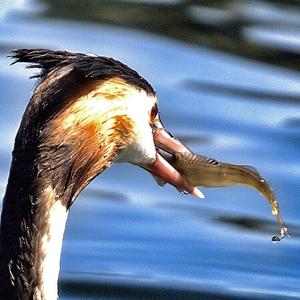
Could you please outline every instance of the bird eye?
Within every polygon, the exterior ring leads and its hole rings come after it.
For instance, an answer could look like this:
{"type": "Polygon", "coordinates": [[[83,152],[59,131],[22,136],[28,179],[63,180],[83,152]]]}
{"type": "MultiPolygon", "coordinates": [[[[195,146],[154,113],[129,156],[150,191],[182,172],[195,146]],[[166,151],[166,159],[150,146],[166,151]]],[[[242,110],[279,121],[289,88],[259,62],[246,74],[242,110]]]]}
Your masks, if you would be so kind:
{"type": "Polygon", "coordinates": [[[158,112],[158,108],[156,102],[155,105],[152,107],[150,115],[150,121],[153,123],[155,120],[157,116],[158,112]]]}

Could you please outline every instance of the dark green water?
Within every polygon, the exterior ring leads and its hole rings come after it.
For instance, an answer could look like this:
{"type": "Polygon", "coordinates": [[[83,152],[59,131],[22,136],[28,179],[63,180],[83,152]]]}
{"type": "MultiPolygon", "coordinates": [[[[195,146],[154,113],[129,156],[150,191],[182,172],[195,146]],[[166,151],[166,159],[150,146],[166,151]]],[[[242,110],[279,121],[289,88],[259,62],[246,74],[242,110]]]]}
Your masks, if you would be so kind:
{"type": "Polygon", "coordinates": [[[152,83],[158,93],[161,115],[167,128],[196,152],[210,156],[222,161],[256,166],[272,186],[281,204],[282,211],[292,237],[277,244],[271,244],[271,236],[279,230],[267,202],[254,191],[246,188],[205,189],[206,200],[200,201],[190,196],[182,196],[169,186],[161,188],[142,170],[126,164],[115,165],[91,184],[80,196],[72,208],[65,233],[60,279],[60,299],[300,299],[299,279],[300,275],[299,205],[300,153],[300,74],[298,70],[300,43],[297,1],[286,1],[284,6],[278,7],[277,1],[218,1],[211,6],[205,1],[171,1],[167,4],[149,4],[139,5],[130,1],[119,3],[112,1],[50,1],[38,7],[37,2],[29,2],[22,8],[7,8],[0,22],[0,100],[1,106],[0,129],[0,192],[4,193],[14,135],[35,81],[27,79],[33,73],[21,65],[9,66],[8,50],[17,47],[43,47],[93,53],[115,57],[137,70],[152,83]]]}

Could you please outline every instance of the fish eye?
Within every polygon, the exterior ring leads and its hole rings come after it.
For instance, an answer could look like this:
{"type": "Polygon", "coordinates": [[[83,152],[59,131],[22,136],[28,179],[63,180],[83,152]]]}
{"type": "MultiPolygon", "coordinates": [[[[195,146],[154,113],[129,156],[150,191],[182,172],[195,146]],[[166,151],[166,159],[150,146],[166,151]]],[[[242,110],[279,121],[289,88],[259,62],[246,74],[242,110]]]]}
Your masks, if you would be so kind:
{"type": "Polygon", "coordinates": [[[151,110],[150,117],[150,121],[153,123],[155,120],[157,116],[158,112],[158,108],[156,103],[155,103],[151,110]]]}

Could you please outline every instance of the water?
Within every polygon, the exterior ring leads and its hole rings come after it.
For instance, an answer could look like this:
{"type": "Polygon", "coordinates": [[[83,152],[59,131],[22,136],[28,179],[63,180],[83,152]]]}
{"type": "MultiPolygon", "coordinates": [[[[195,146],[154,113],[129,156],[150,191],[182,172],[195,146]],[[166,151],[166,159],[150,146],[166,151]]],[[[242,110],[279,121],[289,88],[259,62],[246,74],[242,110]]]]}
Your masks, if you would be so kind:
{"type": "Polygon", "coordinates": [[[6,11],[0,22],[0,83],[1,87],[0,150],[0,170],[1,194],[4,193],[14,135],[23,111],[35,82],[27,78],[33,73],[21,65],[9,66],[8,50],[17,47],[44,47],[65,49],[111,56],[121,60],[137,70],[152,83],[158,94],[162,119],[167,128],[196,152],[224,161],[256,166],[273,188],[281,205],[281,210],[289,229],[291,237],[275,244],[271,243],[271,235],[278,232],[278,226],[267,202],[253,190],[240,187],[221,189],[203,189],[207,199],[202,201],[190,196],[183,196],[170,186],[159,187],[149,175],[142,170],[127,164],[115,165],[89,185],[72,207],[65,234],[60,279],[60,299],[300,299],[300,258],[299,253],[300,239],[299,199],[300,159],[299,151],[300,131],[300,77],[298,72],[231,55],[218,51],[139,31],[112,26],[46,18],[42,17],[45,10],[44,5],[35,6],[33,1],[30,7],[6,11]]]}

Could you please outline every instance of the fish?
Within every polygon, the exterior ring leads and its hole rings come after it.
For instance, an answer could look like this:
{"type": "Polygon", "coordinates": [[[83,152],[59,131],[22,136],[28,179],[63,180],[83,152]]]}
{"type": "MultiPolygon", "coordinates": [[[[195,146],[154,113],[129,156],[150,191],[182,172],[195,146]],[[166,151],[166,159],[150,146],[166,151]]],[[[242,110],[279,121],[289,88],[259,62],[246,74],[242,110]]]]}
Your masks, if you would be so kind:
{"type": "Polygon", "coordinates": [[[220,162],[212,158],[191,152],[178,152],[168,156],[164,155],[165,158],[172,164],[174,168],[178,170],[186,180],[195,186],[206,187],[210,188],[215,187],[224,187],[238,185],[244,185],[253,188],[263,195],[272,207],[272,213],[277,219],[280,229],[280,235],[275,235],[271,238],[273,242],[279,242],[283,237],[289,236],[287,228],[280,213],[279,204],[272,189],[265,179],[260,175],[256,168],[246,165],[240,165],[220,162]]]}

